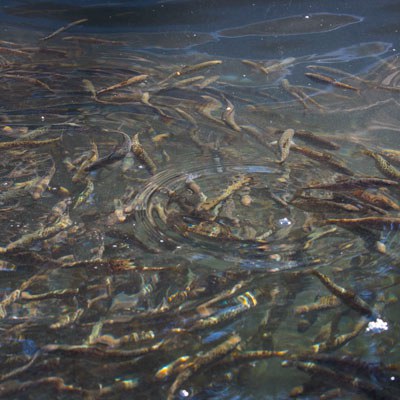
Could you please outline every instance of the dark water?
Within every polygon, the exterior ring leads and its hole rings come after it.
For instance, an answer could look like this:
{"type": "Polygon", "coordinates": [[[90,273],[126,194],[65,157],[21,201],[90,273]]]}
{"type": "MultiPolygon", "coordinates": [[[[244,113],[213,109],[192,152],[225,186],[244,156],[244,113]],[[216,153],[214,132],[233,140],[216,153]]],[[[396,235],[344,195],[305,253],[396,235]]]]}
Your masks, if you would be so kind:
{"type": "Polygon", "coordinates": [[[142,1],[110,2],[84,1],[5,1],[0,6],[1,159],[0,304],[0,397],[11,399],[183,398],[198,399],[395,399],[399,398],[399,202],[400,169],[399,128],[400,65],[398,50],[400,4],[395,1],[364,2],[256,1],[142,1]]]}

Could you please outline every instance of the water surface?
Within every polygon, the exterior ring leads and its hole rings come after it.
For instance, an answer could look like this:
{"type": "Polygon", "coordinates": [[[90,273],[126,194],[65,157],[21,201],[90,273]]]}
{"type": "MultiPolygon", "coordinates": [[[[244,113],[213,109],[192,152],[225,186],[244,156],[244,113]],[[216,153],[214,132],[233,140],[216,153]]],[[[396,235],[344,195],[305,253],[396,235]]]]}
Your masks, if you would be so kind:
{"type": "Polygon", "coordinates": [[[364,2],[362,10],[357,2],[281,1],[101,1],[4,2],[0,7],[1,129],[2,172],[0,180],[1,229],[0,238],[0,309],[1,343],[0,398],[100,398],[285,399],[291,396],[307,399],[399,399],[398,245],[400,164],[399,141],[400,62],[398,56],[398,20],[400,9],[396,1],[364,2]]]}

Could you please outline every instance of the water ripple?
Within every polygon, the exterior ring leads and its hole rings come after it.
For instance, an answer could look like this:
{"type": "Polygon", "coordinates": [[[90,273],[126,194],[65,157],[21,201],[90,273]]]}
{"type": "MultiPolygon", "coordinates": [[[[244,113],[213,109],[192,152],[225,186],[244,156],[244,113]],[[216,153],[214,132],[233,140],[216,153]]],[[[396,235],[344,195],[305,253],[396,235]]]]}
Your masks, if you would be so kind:
{"type": "MultiPolygon", "coordinates": [[[[214,262],[221,267],[234,264],[244,269],[267,269],[272,271],[293,268],[306,265],[321,258],[317,251],[303,249],[308,234],[303,228],[307,216],[303,211],[283,206],[272,199],[270,193],[287,193],[296,189],[282,186],[282,173],[272,164],[225,164],[223,172],[218,172],[211,163],[189,167],[186,171],[166,170],[153,177],[135,199],[135,237],[156,252],[169,250],[192,261],[205,263],[210,265],[214,262]],[[207,216],[191,209],[191,201],[199,201],[188,187],[187,182],[194,182],[208,200],[217,198],[236,179],[241,176],[250,176],[253,182],[229,196],[214,207],[207,216]],[[243,196],[251,196],[251,205],[243,204],[243,196]]],[[[324,257],[329,258],[325,250],[324,257]]],[[[337,257],[332,254],[331,258],[337,257]]]]}

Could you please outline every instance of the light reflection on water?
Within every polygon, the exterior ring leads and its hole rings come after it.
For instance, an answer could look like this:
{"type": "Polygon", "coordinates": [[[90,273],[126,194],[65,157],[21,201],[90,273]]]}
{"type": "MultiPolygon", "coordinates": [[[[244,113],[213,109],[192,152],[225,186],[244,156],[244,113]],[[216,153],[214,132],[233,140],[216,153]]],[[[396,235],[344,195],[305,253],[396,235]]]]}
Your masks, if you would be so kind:
{"type": "Polygon", "coordinates": [[[63,398],[177,398],[282,399],[297,395],[303,398],[399,398],[398,280],[399,175],[398,128],[400,63],[397,55],[395,26],[400,9],[395,1],[372,3],[363,10],[342,0],[329,5],[312,2],[196,1],[189,0],[101,4],[94,2],[38,2],[31,7],[16,1],[1,6],[2,36],[0,47],[2,94],[1,141],[60,139],[58,143],[27,144],[2,150],[1,201],[0,327],[2,331],[0,379],[0,398],[52,398],[55,390],[63,398]],[[393,180],[341,189],[309,187],[371,176],[393,180]],[[40,40],[67,23],[88,18],[47,40],[40,40]],[[366,149],[381,153],[393,165],[389,168],[366,153],[366,149]],[[92,163],[100,157],[105,164],[95,170],[92,163]],[[284,144],[288,128],[297,132],[284,144]],[[140,82],[126,83],[127,79],[144,75],[140,82]],[[101,95],[99,90],[125,82],[101,95]],[[362,218],[356,226],[347,219],[362,218]]]}

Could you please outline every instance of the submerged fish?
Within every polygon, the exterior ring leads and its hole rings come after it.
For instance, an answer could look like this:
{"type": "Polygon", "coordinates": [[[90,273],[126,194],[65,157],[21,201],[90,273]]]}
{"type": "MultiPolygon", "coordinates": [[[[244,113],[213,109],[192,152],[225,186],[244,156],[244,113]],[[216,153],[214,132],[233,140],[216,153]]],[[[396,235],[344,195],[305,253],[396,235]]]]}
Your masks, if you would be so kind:
{"type": "Polygon", "coordinates": [[[292,143],[293,135],[294,137],[295,131],[292,129],[286,129],[282,134],[278,141],[278,145],[280,153],[280,159],[276,161],[279,163],[283,163],[286,160],[289,155],[290,148],[292,143]]]}
{"type": "Polygon", "coordinates": [[[387,176],[388,177],[393,179],[400,180],[400,170],[399,170],[392,165],[383,157],[378,153],[370,150],[369,149],[365,149],[361,152],[373,158],[375,161],[376,166],[382,174],[387,176]]]}
{"type": "Polygon", "coordinates": [[[88,21],[88,19],[84,18],[85,19],[80,19],[72,22],[58,29],[47,36],[44,37],[39,40],[44,41],[45,41],[50,39],[67,30],[76,25],[81,24],[88,21]]]}
{"type": "Polygon", "coordinates": [[[84,168],[87,172],[96,170],[107,165],[109,165],[117,161],[124,159],[131,149],[132,143],[131,139],[128,135],[121,131],[117,131],[123,136],[123,141],[121,145],[117,147],[109,154],[103,157],[102,157],[88,165],[84,168]]]}
{"type": "Polygon", "coordinates": [[[350,228],[355,227],[359,227],[377,229],[382,229],[385,227],[390,227],[390,229],[398,229],[400,226],[400,217],[382,216],[384,217],[372,216],[374,217],[350,218],[336,218],[326,219],[323,223],[330,224],[335,224],[350,228]]]}
{"type": "Polygon", "coordinates": [[[352,204],[346,203],[337,202],[333,200],[329,199],[325,199],[307,196],[297,196],[289,202],[291,204],[303,210],[311,212],[329,212],[339,211],[357,212],[361,210],[352,204]]]}
{"type": "Polygon", "coordinates": [[[314,134],[313,132],[305,130],[296,130],[295,135],[296,133],[296,137],[298,137],[306,142],[313,144],[319,147],[331,150],[336,150],[340,148],[340,146],[336,143],[329,140],[320,135],[314,134]]]}
{"type": "Polygon", "coordinates": [[[193,358],[193,360],[187,364],[183,364],[184,367],[186,365],[178,375],[169,390],[167,398],[169,400],[173,400],[178,389],[199,370],[218,361],[230,353],[238,346],[241,341],[240,335],[234,334],[225,341],[208,351],[193,358]]]}
{"type": "Polygon", "coordinates": [[[396,181],[382,178],[374,177],[356,177],[352,178],[345,178],[337,180],[336,182],[330,183],[313,184],[305,187],[302,189],[323,189],[335,191],[344,191],[351,190],[359,188],[365,188],[365,189],[373,187],[396,187],[400,185],[400,183],[396,181]]]}
{"type": "Polygon", "coordinates": [[[0,247],[0,254],[7,253],[19,250],[30,245],[35,241],[39,240],[43,240],[53,236],[72,225],[72,221],[66,213],[53,224],[47,227],[41,228],[31,233],[26,234],[19,239],[15,240],[4,247],[0,247]]]}
{"type": "Polygon", "coordinates": [[[227,105],[222,114],[222,119],[225,123],[226,125],[230,127],[234,130],[239,132],[241,131],[241,127],[236,123],[235,118],[235,110],[234,106],[229,100],[225,98],[227,105]]]}
{"type": "Polygon", "coordinates": [[[318,82],[321,82],[333,85],[341,88],[346,89],[357,91],[359,91],[359,89],[351,85],[338,81],[333,78],[326,75],[321,74],[317,73],[313,73],[307,72],[309,73],[305,73],[306,76],[318,82]]]}
{"type": "Polygon", "coordinates": [[[19,140],[8,142],[0,142],[0,149],[5,149],[24,148],[34,148],[50,144],[56,143],[60,141],[61,137],[56,138],[44,140],[19,140]]]}
{"type": "Polygon", "coordinates": [[[105,93],[124,87],[145,81],[148,77],[148,75],[144,74],[140,75],[138,75],[130,78],[126,80],[100,90],[96,92],[97,97],[98,96],[105,93]]]}
{"type": "Polygon", "coordinates": [[[56,171],[56,169],[54,161],[53,162],[53,163],[48,173],[48,174],[43,177],[39,177],[32,185],[31,184],[28,190],[32,196],[33,200],[38,200],[42,195],[44,192],[48,187],[56,171]]]}
{"type": "Polygon", "coordinates": [[[137,157],[139,161],[143,163],[150,173],[153,175],[157,172],[157,167],[156,165],[145,149],[144,149],[139,140],[139,133],[136,133],[132,139],[131,149],[136,158],[137,157]]]}
{"type": "Polygon", "coordinates": [[[349,169],[345,164],[343,160],[337,158],[331,154],[326,152],[317,151],[306,147],[296,145],[292,145],[292,150],[300,153],[310,158],[318,161],[346,175],[354,175],[354,172],[349,169]]]}
{"type": "Polygon", "coordinates": [[[371,316],[375,313],[370,306],[353,291],[342,287],[333,282],[329,277],[322,273],[316,270],[312,270],[311,274],[317,277],[324,285],[329,291],[343,301],[346,305],[355,310],[365,315],[371,316]]]}

